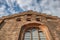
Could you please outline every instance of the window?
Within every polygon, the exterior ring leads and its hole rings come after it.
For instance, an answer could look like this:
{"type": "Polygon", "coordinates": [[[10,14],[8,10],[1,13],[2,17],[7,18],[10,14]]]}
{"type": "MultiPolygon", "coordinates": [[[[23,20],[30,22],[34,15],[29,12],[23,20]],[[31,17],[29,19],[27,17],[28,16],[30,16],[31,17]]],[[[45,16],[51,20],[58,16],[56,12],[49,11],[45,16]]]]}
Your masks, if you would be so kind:
{"type": "Polygon", "coordinates": [[[39,40],[38,37],[38,30],[34,29],[32,29],[32,39],[35,40],[39,40]]]}
{"type": "Polygon", "coordinates": [[[46,40],[46,36],[44,34],[40,29],[40,31],[37,29],[32,29],[30,30],[28,32],[28,29],[25,33],[24,40],[46,40]]]}
{"type": "Polygon", "coordinates": [[[16,21],[21,21],[21,18],[17,18],[16,21]]]}
{"type": "Polygon", "coordinates": [[[40,40],[46,40],[46,38],[42,31],[39,31],[40,40]]]}
{"type": "Polygon", "coordinates": [[[31,19],[29,18],[25,19],[28,21],[31,21],[31,19]]]}
{"type": "Polygon", "coordinates": [[[25,32],[25,35],[24,40],[30,40],[31,38],[31,36],[30,31],[26,31],[28,32],[25,32]]]}
{"type": "Polygon", "coordinates": [[[40,18],[36,18],[36,21],[40,21],[40,18]]]}

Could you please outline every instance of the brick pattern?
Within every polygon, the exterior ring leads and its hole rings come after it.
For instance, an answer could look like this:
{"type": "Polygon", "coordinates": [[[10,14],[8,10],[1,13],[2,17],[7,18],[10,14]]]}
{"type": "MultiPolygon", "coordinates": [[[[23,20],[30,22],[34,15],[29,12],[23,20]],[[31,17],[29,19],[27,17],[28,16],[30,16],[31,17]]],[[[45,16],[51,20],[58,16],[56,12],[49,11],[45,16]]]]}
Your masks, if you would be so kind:
{"type": "Polygon", "coordinates": [[[60,18],[59,18],[55,16],[48,15],[41,13],[30,11],[26,11],[28,12],[23,12],[19,14],[15,14],[10,16],[5,16],[0,19],[0,40],[18,40],[18,39],[20,35],[20,31],[23,25],[27,25],[28,24],[33,23],[32,26],[35,22],[37,26],[37,24],[39,24],[47,26],[47,27],[52,38],[52,40],[60,40],[60,18]],[[31,21],[28,21],[28,19],[29,17],[30,19],[29,20],[31,21]],[[38,19],[39,20],[36,19],[37,17],[38,19]],[[32,15],[27,15],[30,14],[32,15]],[[18,20],[17,21],[17,19],[18,19],[18,20]],[[19,19],[20,19],[20,20],[19,21],[19,19]]]}

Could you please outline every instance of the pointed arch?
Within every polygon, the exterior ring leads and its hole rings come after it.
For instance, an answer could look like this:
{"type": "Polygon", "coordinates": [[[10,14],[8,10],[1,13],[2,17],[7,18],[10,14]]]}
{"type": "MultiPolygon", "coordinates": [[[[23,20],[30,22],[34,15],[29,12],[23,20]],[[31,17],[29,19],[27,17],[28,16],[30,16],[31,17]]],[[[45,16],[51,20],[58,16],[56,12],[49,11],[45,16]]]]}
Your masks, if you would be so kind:
{"type": "MultiPolygon", "coordinates": [[[[22,26],[20,32],[18,40],[24,40],[24,38],[25,32],[31,28],[32,30],[32,28],[36,28],[37,30],[37,28],[43,32],[45,34],[46,40],[53,40],[49,31],[47,26],[45,25],[44,25],[37,23],[28,23],[30,24],[26,24],[22,26]]],[[[32,40],[31,38],[30,40],[32,40]]]]}

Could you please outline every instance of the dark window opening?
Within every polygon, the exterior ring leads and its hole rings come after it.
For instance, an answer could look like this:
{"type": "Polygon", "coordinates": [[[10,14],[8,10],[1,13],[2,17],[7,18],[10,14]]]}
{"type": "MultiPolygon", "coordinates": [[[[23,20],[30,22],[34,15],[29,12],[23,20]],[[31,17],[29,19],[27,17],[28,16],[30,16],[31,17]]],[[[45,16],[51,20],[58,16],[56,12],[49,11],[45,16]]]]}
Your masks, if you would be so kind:
{"type": "Polygon", "coordinates": [[[31,21],[31,19],[29,18],[25,19],[28,21],[31,21]]]}
{"type": "Polygon", "coordinates": [[[40,21],[40,18],[36,18],[36,21],[40,21]]]}
{"type": "Polygon", "coordinates": [[[21,18],[17,18],[16,21],[21,21],[21,18]]]}

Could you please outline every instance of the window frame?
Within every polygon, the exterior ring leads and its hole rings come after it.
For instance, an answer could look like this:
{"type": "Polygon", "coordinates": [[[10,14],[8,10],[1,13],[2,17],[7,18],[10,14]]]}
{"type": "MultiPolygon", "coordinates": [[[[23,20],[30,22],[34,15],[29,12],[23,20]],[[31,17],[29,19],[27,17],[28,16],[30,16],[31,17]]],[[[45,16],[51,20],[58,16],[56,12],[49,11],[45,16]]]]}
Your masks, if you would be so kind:
{"type": "MultiPolygon", "coordinates": [[[[22,26],[21,29],[24,29],[19,31],[23,31],[23,33],[20,33],[20,36],[19,36],[20,38],[18,40],[23,40],[24,38],[23,38],[24,37],[24,34],[26,32],[26,30],[31,28],[32,29],[33,27],[38,28],[43,31],[44,34],[45,33],[46,36],[46,40],[53,40],[53,38],[52,35],[50,33],[49,29],[47,28],[47,26],[38,23],[38,24],[36,24],[34,23],[34,24],[26,24],[22,26]],[[21,38],[21,37],[23,37],[21,38]],[[22,35],[23,35],[23,36],[22,35]]],[[[31,36],[33,36],[31,35],[31,36]]],[[[32,39],[31,40],[32,40],[32,39]]]]}
{"type": "MultiPolygon", "coordinates": [[[[38,33],[43,32],[42,30],[36,28],[35,30],[38,32],[37,36],[38,34],[38,40],[41,40],[40,35],[40,34],[38,33]]],[[[25,33],[27,32],[30,32],[30,37],[31,39],[29,40],[33,40],[33,38],[32,34],[33,36],[32,31],[34,28],[33,28],[31,29],[30,30],[30,31],[27,30],[25,33]]],[[[25,38],[25,34],[24,35],[24,40],[25,38]]],[[[44,33],[43,34],[44,36],[44,33]]],[[[46,36],[45,35],[45,37],[46,37],[46,36]]]]}

